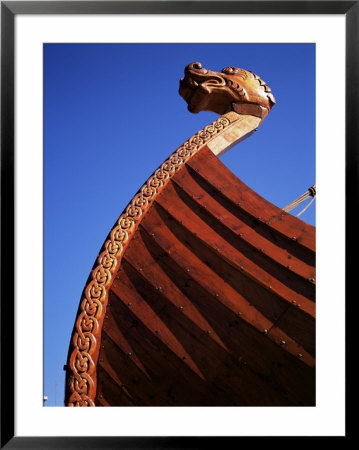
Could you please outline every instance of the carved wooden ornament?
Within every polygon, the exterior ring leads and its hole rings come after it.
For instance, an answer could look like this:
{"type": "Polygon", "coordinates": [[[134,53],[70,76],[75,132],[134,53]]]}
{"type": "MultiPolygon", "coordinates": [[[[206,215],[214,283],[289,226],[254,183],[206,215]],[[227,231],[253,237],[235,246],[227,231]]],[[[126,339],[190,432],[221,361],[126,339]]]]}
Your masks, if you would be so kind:
{"type": "MultiPolygon", "coordinates": [[[[231,281],[221,277],[215,272],[212,278],[218,277],[217,289],[224,288],[222,293],[203,290],[202,295],[210,297],[224,315],[235,314],[234,324],[240,323],[239,332],[248,331],[234,344],[240,346],[243,338],[251,347],[243,349],[249,361],[256,352],[259,358],[248,362],[261,373],[254,382],[253,374],[246,376],[247,363],[224,347],[215,331],[194,315],[187,318],[198,321],[196,331],[205,326],[200,334],[222,345],[221,352],[234,363],[227,367],[228,374],[242,373],[249,389],[226,394],[229,402],[237,395],[235,404],[259,404],[263,390],[271,405],[312,405],[314,400],[314,320],[314,228],[276,208],[247,187],[224,167],[216,157],[253,133],[261,123],[275,103],[271,90],[263,80],[252,72],[230,66],[219,72],[205,70],[200,63],[190,63],[185,69],[185,76],[180,82],[180,94],[186,101],[191,112],[204,110],[216,112],[222,116],[186,141],[160,166],[135,195],[110,232],[100,252],[83,293],[73,331],[68,355],[65,403],[69,406],[111,405],[102,393],[97,377],[106,372],[117,384],[117,388],[129,403],[112,403],[118,406],[126,404],[149,405],[134,402],[119,374],[113,370],[101,335],[111,338],[106,324],[115,321],[109,301],[111,295],[120,302],[114,306],[124,312],[123,323],[135,314],[146,330],[154,335],[185,372],[198,378],[201,387],[205,381],[190,355],[181,353],[187,344],[178,341],[171,329],[161,331],[154,323],[162,323],[148,303],[160,295],[173,307],[174,302],[157,284],[156,275],[145,280],[147,301],[143,301],[120,276],[130,264],[136,270],[130,254],[145,256],[145,251],[135,251],[141,244],[140,232],[147,232],[171,262],[174,257],[180,275],[192,273],[192,268],[179,266],[198,260],[204,272],[209,270],[196,253],[179,247],[184,243],[176,237],[179,248],[169,249],[163,242],[174,234],[159,223],[161,211],[177,217],[171,223],[200,249],[225,267],[231,281]],[[269,355],[275,355],[281,368],[286,366],[290,376],[274,374],[280,386],[271,381],[266,371],[274,371],[269,355]],[[181,201],[174,186],[183,191],[181,201]],[[197,187],[193,187],[195,176],[199,179],[197,187]],[[158,292],[151,297],[151,288],[158,292]],[[203,218],[209,216],[207,223],[203,218]]],[[[123,336],[115,354],[133,358],[134,367],[143,367],[123,336]]],[[[157,267],[146,260],[137,270],[140,278],[145,277],[146,265],[155,271],[157,267]]],[[[177,299],[176,311],[183,311],[182,296],[177,299]]],[[[130,371],[130,365],[119,363],[122,371],[130,371]]],[[[188,309],[194,308],[188,297],[184,296],[188,309]]],[[[225,398],[212,396],[212,405],[225,398]]],[[[194,278],[188,285],[189,292],[195,285],[194,278]]],[[[216,388],[209,388],[209,399],[216,388]]],[[[198,298],[198,292],[193,291],[194,299],[198,298]]],[[[195,338],[191,345],[200,345],[195,338]]],[[[220,326],[227,326],[227,318],[220,326]]],[[[174,296],[175,288],[169,291],[174,296]]]]}
{"type": "Polygon", "coordinates": [[[101,330],[108,300],[108,293],[113,280],[113,276],[121,262],[122,256],[131,238],[134,234],[140,222],[151,205],[154,199],[177,171],[181,169],[185,162],[201,149],[205,144],[231,124],[231,119],[236,119],[235,114],[222,117],[193,136],[175,151],[155,172],[142,187],[129,204],[116,223],[105,242],[92,271],[82,296],[72,337],[69,354],[66,394],[67,406],[95,406],[94,401],[96,393],[96,367],[98,359],[101,336],[101,330]]]}
{"type": "Polygon", "coordinates": [[[203,110],[215,112],[219,114],[223,114],[232,110],[242,114],[250,114],[264,118],[276,102],[270,88],[259,76],[250,71],[235,67],[226,67],[220,72],[211,71],[206,69],[199,62],[195,62],[187,65],[185,69],[185,77],[181,79],[179,93],[187,101],[189,111],[196,113],[203,110]]]}

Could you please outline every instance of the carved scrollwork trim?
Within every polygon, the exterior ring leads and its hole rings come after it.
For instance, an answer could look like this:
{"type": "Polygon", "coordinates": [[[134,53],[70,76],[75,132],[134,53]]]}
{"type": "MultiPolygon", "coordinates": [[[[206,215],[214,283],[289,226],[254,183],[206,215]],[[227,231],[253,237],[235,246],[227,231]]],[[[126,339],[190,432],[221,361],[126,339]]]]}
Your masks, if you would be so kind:
{"type": "Polygon", "coordinates": [[[83,292],[72,336],[69,352],[67,368],[66,393],[65,403],[69,406],[95,406],[96,386],[96,371],[104,312],[108,301],[108,293],[116,271],[126,248],[135,231],[154,199],[175,173],[179,171],[187,161],[207,143],[228,127],[233,122],[239,117],[230,113],[222,116],[214,122],[198,132],[177,149],[154,173],[141,188],[128,205],[117,221],[104,244],[93,268],[87,284],[83,292]]]}

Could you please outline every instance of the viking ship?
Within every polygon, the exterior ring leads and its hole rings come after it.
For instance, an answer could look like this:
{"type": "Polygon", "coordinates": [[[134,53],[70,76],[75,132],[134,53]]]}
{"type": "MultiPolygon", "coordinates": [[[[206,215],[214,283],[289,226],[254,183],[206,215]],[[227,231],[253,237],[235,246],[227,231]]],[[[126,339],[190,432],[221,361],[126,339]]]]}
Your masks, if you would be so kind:
{"type": "Polygon", "coordinates": [[[253,133],[266,117],[275,103],[274,96],[265,82],[253,72],[235,67],[228,67],[219,72],[207,70],[199,63],[191,63],[185,69],[185,76],[181,79],[179,92],[194,113],[204,110],[220,114],[219,118],[189,139],[169,156],[138,191],[107,236],[85,286],[75,321],[66,368],[65,405],[71,406],[315,406],[315,228],[267,201],[236,177],[217,157],[253,133]]]}

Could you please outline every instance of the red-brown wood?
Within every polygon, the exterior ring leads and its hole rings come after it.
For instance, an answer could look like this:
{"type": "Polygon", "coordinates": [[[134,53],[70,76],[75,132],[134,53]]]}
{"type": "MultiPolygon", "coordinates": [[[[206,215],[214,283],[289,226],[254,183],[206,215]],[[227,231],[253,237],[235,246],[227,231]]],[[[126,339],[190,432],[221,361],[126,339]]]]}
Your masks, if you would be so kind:
{"type": "Polygon", "coordinates": [[[178,172],[156,197],[128,245],[111,286],[102,330],[97,375],[97,389],[96,404],[100,406],[231,406],[309,406],[315,403],[315,229],[272,205],[249,188],[227,169],[205,146],[178,172]]]}
{"type": "Polygon", "coordinates": [[[286,238],[284,246],[289,250],[294,248],[298,251],[302,247],[312,252],[308,252],[311,257],[310,261],[314,264],[315,242],[315,227],[304,222],[276,207],[255,192],[242,182],[229,170],[224,170],[224,166],[220,162],[213,154],[207,151],[206,154],[206,166],[203,166],[203,153],[197,158],[193,158],[188,162],[188,166],[199,173],[204,180],[229,199],[235,204],[239,205],[242,210],[254,219],[253,226],[260,225],[270,225],[270,229],[274,231],[279,237],[280,235],[286,238]],[[299,245],[290,246],[287,240],[291,240],[299,245]],[[217,173],[220,167],[222,169],[221,176],[217,173]]]}

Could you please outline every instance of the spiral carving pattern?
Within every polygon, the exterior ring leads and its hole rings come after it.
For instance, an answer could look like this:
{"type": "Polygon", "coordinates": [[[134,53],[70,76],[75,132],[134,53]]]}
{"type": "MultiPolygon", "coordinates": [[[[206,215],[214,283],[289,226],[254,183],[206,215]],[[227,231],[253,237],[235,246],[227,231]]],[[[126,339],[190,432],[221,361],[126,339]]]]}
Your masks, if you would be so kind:
{"type": "Polygon", "coordinates": [[[144,215],[149,208],[153,200],[174,174],[183,167],[184,163],[196,153],[205,144],[223,130],[230,125],[230,119],[224,115],[193,136],[175,151],[153,174],[134,197],[110,232],[109,237],[104,244],[91,273],[89,281],[83,292],[71,342],[68,364],[66,402],[67,406],[95,406],[96,386],[96,370],[104,311],[105,311],[108,299],[108,292],[114,275],[127,245],[144,215]]]}

